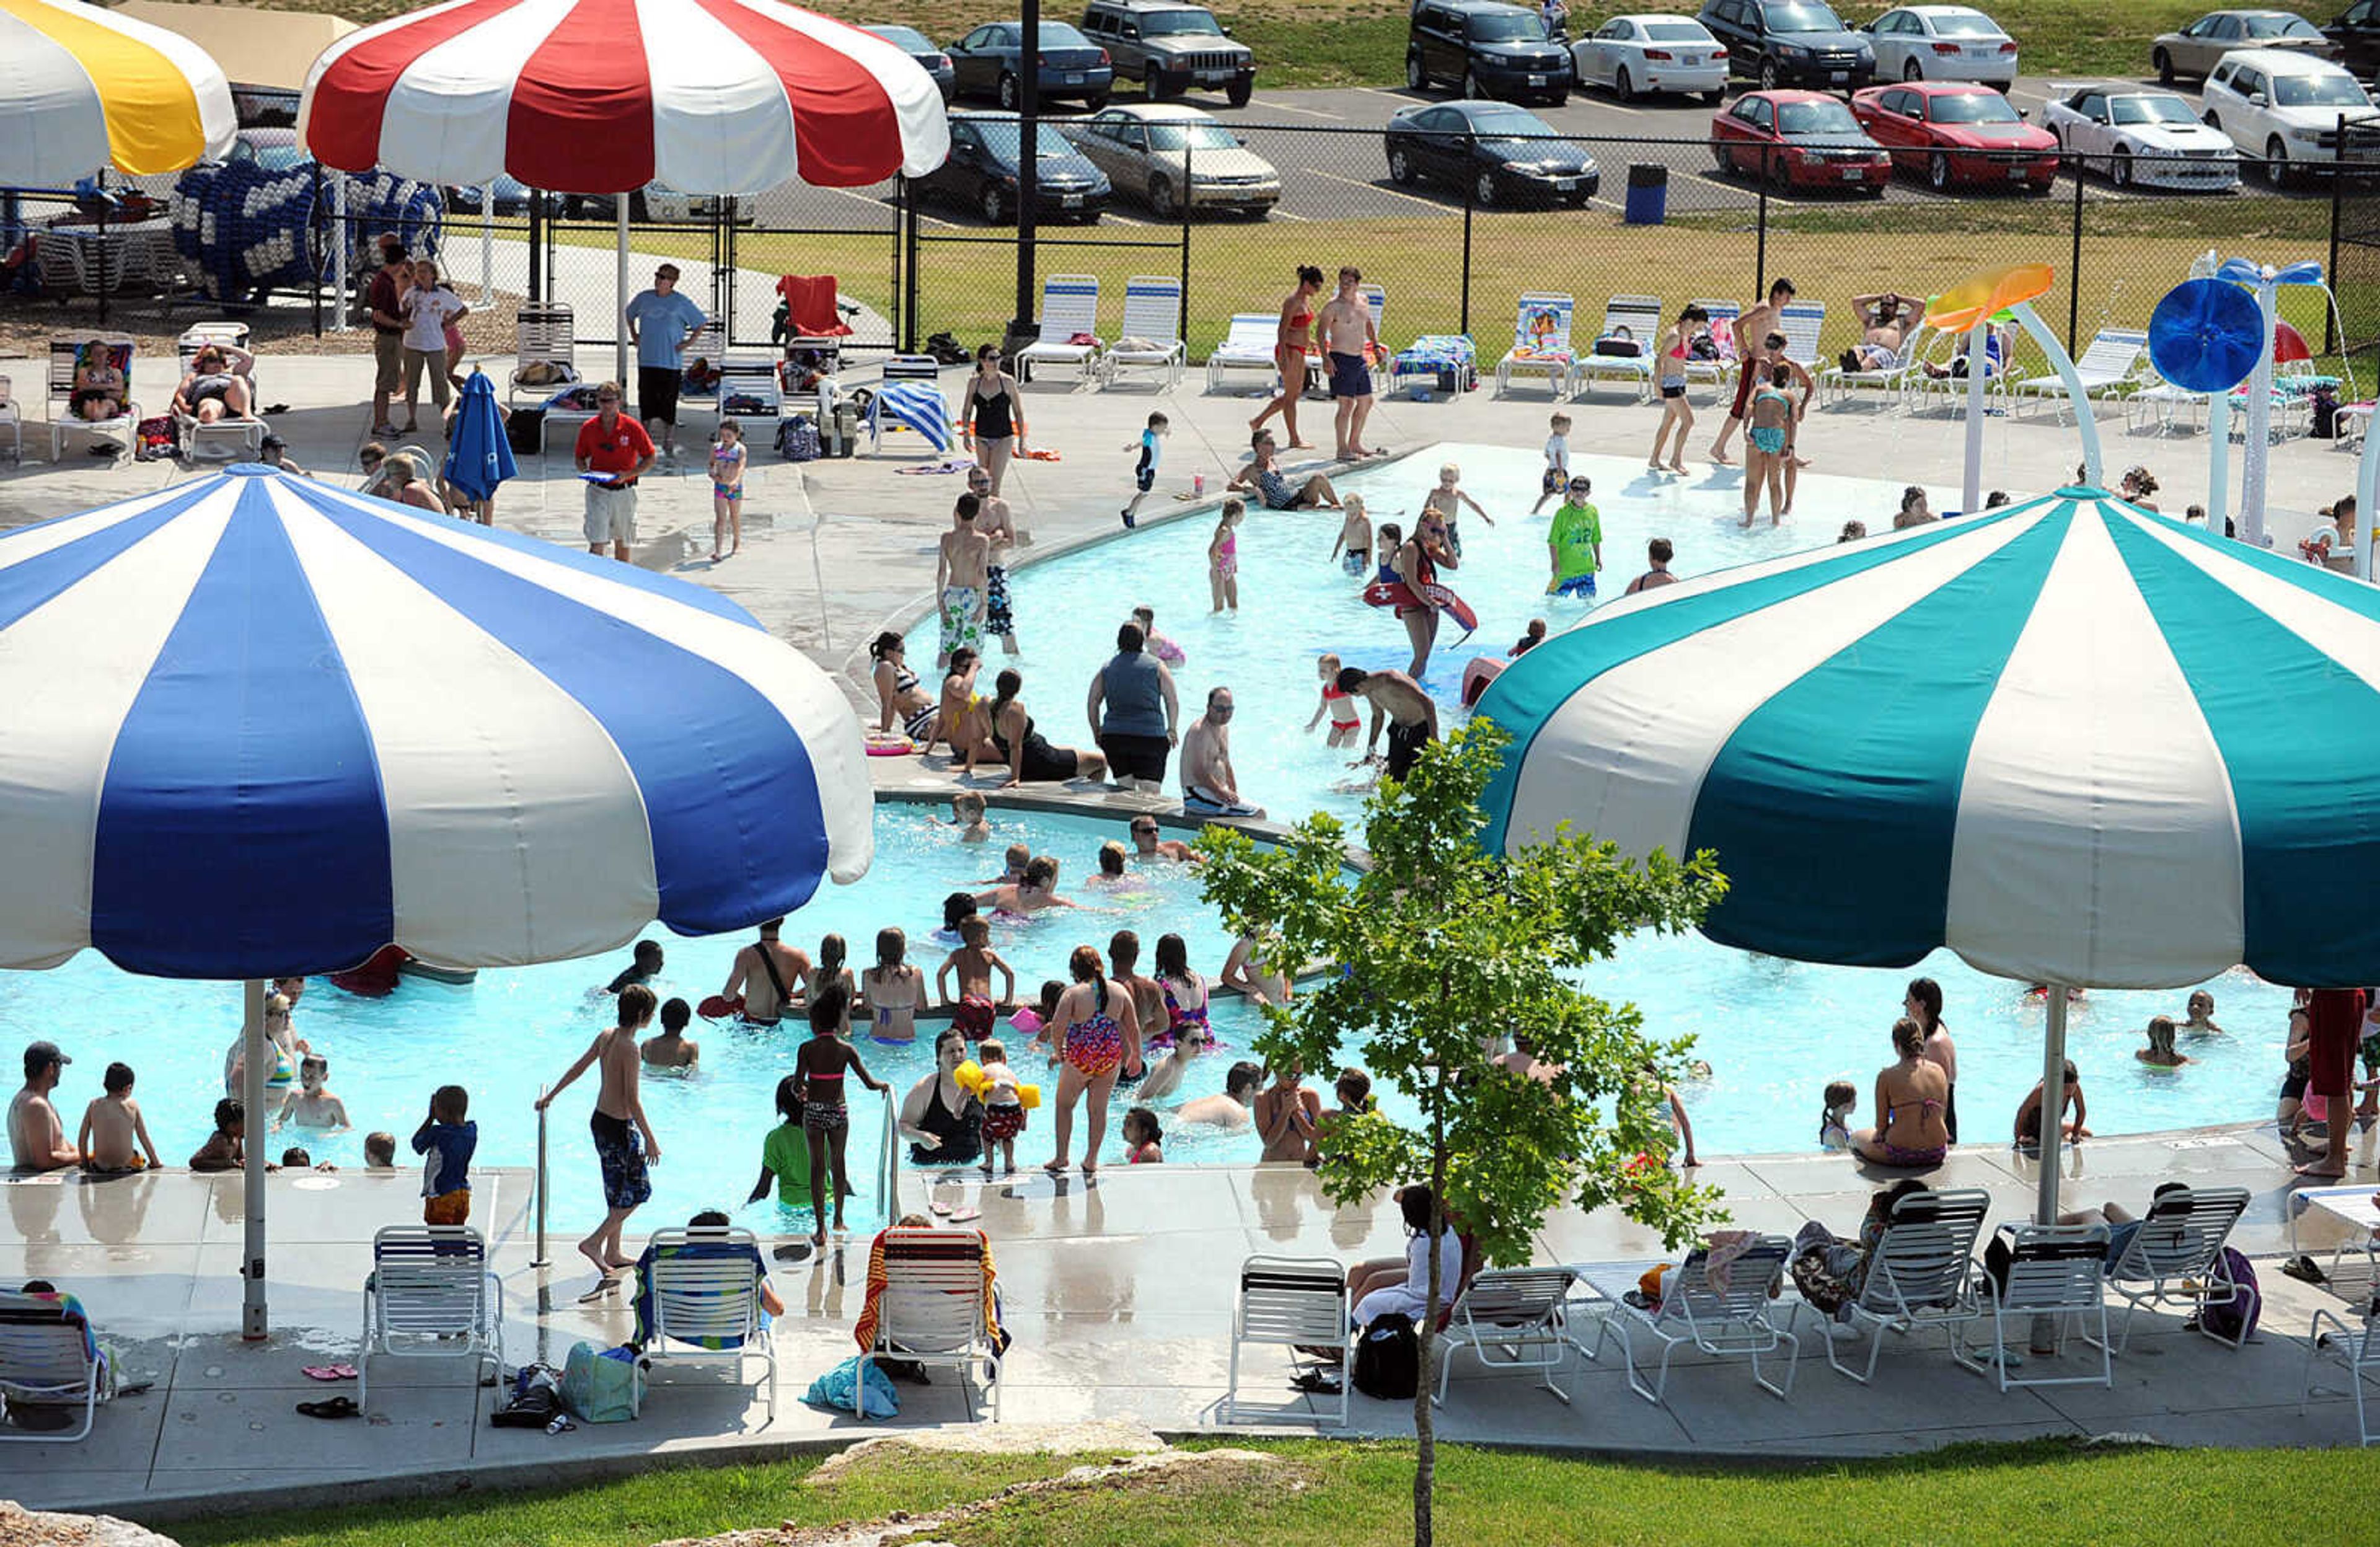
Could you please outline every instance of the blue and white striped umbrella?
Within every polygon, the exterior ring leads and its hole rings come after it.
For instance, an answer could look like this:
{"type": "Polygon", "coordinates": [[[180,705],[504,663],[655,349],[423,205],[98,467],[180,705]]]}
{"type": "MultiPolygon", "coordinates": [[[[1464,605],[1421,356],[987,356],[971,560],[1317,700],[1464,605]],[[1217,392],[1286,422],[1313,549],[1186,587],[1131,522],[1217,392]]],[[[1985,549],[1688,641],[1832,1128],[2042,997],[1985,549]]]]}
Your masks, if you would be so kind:
{"type": "Polygon", "coordinates": [[[52,967],[89,946],[139,973],[222,980],[346,968],[392,942],[433,963],[488,967],[571,957],[617,946],[655,920],[686,934],[737,928],[799,907],[826,875],[854,881],[871,860],[870,791],[858,725],[827,676],[715,592],[539,542],[445,519],[256,466],[246,467],[0,538],[0,967],[52,967]]]}
{"type": "Polygon", "coordinates": [[[1945,944],[1982,970],[2027,981],[2139,988],[2192,985],[2242,962],[2271,981],[2320,987],[2380,981],[2380,591],[2083,490],[2070,488],[2021,506],[1700,577],[1609,606],[1512,664],[1479,705],[1515,737],[1488,798],[1488,842],[1507,848],[1568,822],[1633,855],[1714,850],[1731,888],[1705,928],[1721,943],[1799,959],[1903,967],[1945,944]]]}

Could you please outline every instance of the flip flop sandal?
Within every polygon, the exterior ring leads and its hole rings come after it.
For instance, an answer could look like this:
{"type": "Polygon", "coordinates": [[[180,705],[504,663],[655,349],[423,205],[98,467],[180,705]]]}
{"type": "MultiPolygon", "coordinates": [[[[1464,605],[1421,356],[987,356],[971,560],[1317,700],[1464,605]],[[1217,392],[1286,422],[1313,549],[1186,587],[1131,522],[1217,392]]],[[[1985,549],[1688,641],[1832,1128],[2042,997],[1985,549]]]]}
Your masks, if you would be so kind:
{"type": "Polygon", "coordinates": [[[936,1216],[947,1218],[952,1216],[953,1210],[953,1205],[943,1200],[937,1200],[929,1201],[929,1212],[936,1216]]]}
{"type": "Polygon", "coordinates": [[[321,1382],[333,1382],[357,1380],[359,1374],[354,1366],[343,1364],[304,1367],[301,1372],[310,1379],[321,1382]]]}
{"type": "Polygon", "coordinates": [[[360,1417],[360,1409],[352,1398],[343,1395],[334,1398],[297,1404],[295,1410],[301,1415],[318,1419],[335,1419],[360,1417]]]}
{"type": "Polygon", "coordinates": [[[953,1224],[962,1224],[981,1219],[981,1212],[979,1209],[969,1207],[950,1212],[947,1216],[953,1224]]]}
{"type": "Polygon", "coordinates": [[[1336,1395],[1342,1394],[1342,1383],[1333,1372],[1322,1370],[1309,1370],[1300,1374],[1290,1383],[1296,1389],[1309,1394],[1336,1395]]]}
{"type": "Polygon", "coordinates": [[[2284,1274],[2306,1283],[2318,1285],[2326,1282],[2326,1275],[2309,1255],[2301,1254],[2293,1257],[2284,1263],[2281,1270],[2284,1274]]]}

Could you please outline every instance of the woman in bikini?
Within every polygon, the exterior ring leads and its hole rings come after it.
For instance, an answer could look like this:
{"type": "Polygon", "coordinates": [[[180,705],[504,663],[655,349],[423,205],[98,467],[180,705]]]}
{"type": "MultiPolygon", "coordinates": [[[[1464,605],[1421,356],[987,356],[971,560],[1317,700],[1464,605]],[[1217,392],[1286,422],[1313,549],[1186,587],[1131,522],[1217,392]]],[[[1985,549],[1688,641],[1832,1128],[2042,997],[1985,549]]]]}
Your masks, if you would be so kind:
{"type": "Polygon", "coordinates": [[[898,928],[886,928],[879,932],[876,944],[877,962],[860,975],[862,1010],[869,1018],[871,1038],[880,1043],[905,1045],[915,1041],[916,1014],[926,1003],[927,984],[922,968],[905,961],[905,932],[898,928]]]}
{"type": "Polygon", "coordinates": [[[1742,528],[1751,528],[1764,487],[1767,493],[1772,526],[1779,522],[1784,499],[1783,481],[1789,448],[1786,443],[1793,408],[1790,397],[1781,385],[1790,376],[1783,367],[1772,364],[1761,368],[1760,384],[1750,399],[1747,420],[1742,528]]]}
{"type": "Polygon", "coordinates": [[[1696,333],[1707,330],[1708,317],[1706,309],[1691,304],[1683,308],[1677,320],[1664,335],[1657,347],[1657,381],[1660,395],[1661,417],[1647,465],[1652,471],[1663,469],[1662,448],[1674,430],[1676,438],[1667,468],[1673,472],[1684,473],[1683,451],[1694,424],[1694,413],[1686,396],[1687,369],[1691,341],[1696,333]]]}
{"type": "Polygon", "coordinates": [[[1120,1067],[1141,1063],[1141,1038],[1132,997],[1127,986],[1110,979],[1097,948],[1081,944],[1068,958],[1072,985],[1062,993],[1051,1018],[1036,1038],[1036,1045],[1047,1041],[1062,1065],[1056,1093],[1055,1129],[1056,1153],[1045,1168],[1055,1176],[1067,1167],[1075,1102],[1087,1095],[1088,1132],[1081,1170],[1086,1176],[1097,1174],[1099,1151],[1105,1135],[1109,1102],[1120,1067]]]}
{"type": "Polygon", "coordinates": [[[922,750],[935,743],[941,726],[941,707],[923,688],[919,675],[906,665],[904,641],[899,634],[889,630],[880,632],[868,649],[873,662],[872,678],[879,699],[880,713],[877,735],[889,736],[896,717],[917,749],[922,750]]]}
{"type": "Polygon", "coordinates": [[[1322,271],[1314,265],[1301,265],[1297,271],[1297,286],[1281,305],[1274,357],[1281,389],[1248,424],[1252,432],[1262,428],[1275,413],[1281,414],[1293,449],[1311,448],[1300,436],[1296,418],[1297,405],[1305,391],[1312,330],[1317,315],[1316,298],[1326,286],[1322,271]]]}
{"type": "MultiPolygon", "coordinates": [[[[990,739],[990,723],[976,684],[981,660],[974,650],[963,646],[953,653],[941,688],[935,729],[935,740],[950,745],[953,759],[997,761],[999,757],[990,739]]],[[[929,749],[931,743],[920,743],[920,750],[929,749]]]]}
{"type": "MultiPolygon", "coordinates": [[[[833,1229],[840,1234],[845,1229],[843,1204],[847,1188],[845,1154],[849,1120],[845,1093],[845,1075],[854,1074],[870,1090],[884,1091],[890,1088],[867,1071],[856,1049],[839,1035],[848,1015],[848,1002],[842,987],[830,985],[813,996],[808,1010],[811,1034],[797,1052],[795,1074],[806,1093],[801,1122],[809,1144],[811,1198],[833,1197],[833,1229]],[[834,1191],[826,1192],[830,1169],[834,1191]]],[[[822,1250],[827,1242],[826,1210],[820,1208],[812,1242],[822,1250]]]]}
{"type": "Polygon", "coordinates": [[[1892,1041],[1899,1062],[1880,1071],[1875,1087],[1875,1107],[1881,1118],[1877,1128],[1858,1130],[1852,1137],[1853,1151],[1873,1163],[1907,1168],[1930,1168],[1943,1163],[1949,1140],[1943,1113],[1949,1094],[1949,1079],[1940,1066],[1925,1057],[1925,1033],[1915,1019],[1904,1017],[1893,1025],[1892,1041]]]}
{"type": "Polygon", "coordinates": [[[1023,452],[1026,430],[1021,406],[1021,390],[1015,379],[1001,368],[999,347],[988,343],[978,349],[975,372],[965,387],[959,419],[963,435],[990,480],[990,495],[1000,497],[1006,468],[1014,455],[1023,452]]]}

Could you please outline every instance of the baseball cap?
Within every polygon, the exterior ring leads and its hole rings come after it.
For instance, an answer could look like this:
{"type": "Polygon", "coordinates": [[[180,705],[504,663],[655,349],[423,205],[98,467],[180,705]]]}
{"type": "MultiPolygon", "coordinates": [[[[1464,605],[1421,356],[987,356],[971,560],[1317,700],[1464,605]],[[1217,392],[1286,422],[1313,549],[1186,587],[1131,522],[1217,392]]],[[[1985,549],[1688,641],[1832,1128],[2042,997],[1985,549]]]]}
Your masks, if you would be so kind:
{"type": "Polygon", "coordinates": [[[55,1042],[44,1040],[30,1043],[23,1053],[23,1066],[26,1078],[30,1079],[54,1064],[63,1066],[72,1061],[55,1042]]]}

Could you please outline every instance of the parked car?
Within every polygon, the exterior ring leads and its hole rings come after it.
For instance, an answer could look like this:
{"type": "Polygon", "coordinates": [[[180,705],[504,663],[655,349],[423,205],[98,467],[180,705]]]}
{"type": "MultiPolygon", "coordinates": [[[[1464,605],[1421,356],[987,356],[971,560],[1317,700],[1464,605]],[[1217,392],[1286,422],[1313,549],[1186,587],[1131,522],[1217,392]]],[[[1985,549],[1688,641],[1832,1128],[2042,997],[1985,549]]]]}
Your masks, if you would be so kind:
{"type": "Polygon", "coordinates": [[[1643,92],[1702,93],[1714,106],[1723,100],[1729,76],[1727,52],[1703,25],[1691,17],[1669,15],[1624,15],[1614,18],[1572,45],[1575,84],[1607,86],[1623,102],[1643,92]]]}
{"type": "Polygon", "coordinates": [[[2291,12],[2274,10],[2221,10],[2208,13],[2180,30],[2162,34],[2153,41],[2151,62],[2161,84],[2171,86],[2180,77],[2206,79],[2228,53],[2249,48],[2304,51],[2325,56],[2337,46],[2308,20],[2291,12]]]}
{"type": "Polygon", "coordinates": [[[2018,72],[2019,44],[1986,14],[1964,6],[1916,5],[1888,11],[1864,30],[1871,36],[1877,79],[1981,81],[2007,91],[2012,88],[2018,72]]]}
{"type": "Polygon", "coordinates": [[[2043,122],[2083,169],[2104,172],[2117,186],[2217,191],[2238,187],[2238,152],[2223,131],[2200,122],[2192,104],[2176,92],[2150,86],[2084,86],[2047,103],[2043,122]]]}
{"type": "MultiPolygon", "coordinates": [[[[527,216],[531,203],[531,190],[509,175],[500,173],[484,187],[450,187],[443,191],[447,209],[451,213],[478,213],[485,201],[497,218],[518,218],[527,216]]],[[[563,206],[563,197],[548,190],[535,197],[546,214],[559,213],[563,206]]]]}
{"type": "MultiPolygon", "coordinates": [[[[629,219],[635,224],[683,225],[711,219],[720,201],[715,197],[689,195],[655,181],[629,193],[629,219]]],[[[577,195],[561,196],[562,214],[565,219],[601,221],[615,220],[616,196],[608,194],[577,195]]],[[[735,220],[740,225],[750,225],[756,217],[749,201],[740,201],[735,204],[735,220]]]]}
{"type": "Polygon", "coordinates": [[[953,100],[956,90],[955,73],[951,57],[917,28],[897,24],[870,24],[861,29],[890,43],[906,53],[933,78],[946,104],[953,100]]]}
{"type": "MultiPolygon", "coordinates": [[[[1037,55],[1039,99],[1080,101],[1093,111],[1105,105],[1112,89],[1113,73],[1111,56],[1069,23],[1044,21],[1039,26],[1037,55]]],[[[953,65],[958,95],[992,95],[1002,108],[1015,112],[1020,106],[1023,22],[1012,20],[981,25],[945,49],[953,65]]]]}
{"type": "Polygon", "coordinates": [[[2343,67],[2300,51],[2241,49],[2223,58],[2206,82],[2202,94],[2204,121],[2221,129],[2243,155],[2263,157],[2265,179],[2275,188],[2289,183],[2304,164],[2335,162],[2338,155],[2338,125],[2342,116],[2360,125],[2380,117],[2366,91],[2343,67]]]}
{"type": "Polygon", "coordinates": [[[1415,0],[1410,18],[1406,69],[1408,87],[1423,91],[1438,81],[1455,81],[1464,98],[1540,96],[1559,106],[1567,101],[1572,79],[1572,58],[1566,49],[1548,36],[1546,25],[1537,10],[1491,0],[1415,0]]]}
{"type": "Polygon", "coordinates": [[[291,128],[254,128],[239,129],[225,160],[231,162],[254,162],[266,172],[282,173],[310,169],[313,161],[298,144],[296,130],[291,128]]]}
{"type": "Polygon", "coordinates": [[[1998,90],[1975,84],[1908,82],[1866,89],[1852,95],[1852,112],[1862,127],[1891,153],[1898,167],[1923,171],[1930,186],[1938,191],[1959,183],[1987,185],[2023,184],[2031,192],[2046,192],[2059,170],[2058,141],[2050,132],[2028,123],[1998,90]]]}
{"type": "Polygon", "coordinates": [[[1194,213],[1229,213],[1262,217],[1278,202],[1281,192],[1280,174],[1208,113],[1182,104],[1136,104],[1113,105],[1067,128],[1078,152],[1106,175],[1115,187],[1141,198],[1160,219],[1178,219],[1185,204],[1194,213]]]}
{"type": "Polygon", "coordinates": [[[1526,203],[1585,205],[1599,189],[1600,173],[1592,156],[1576,142],[1558,138],[1556,131],[1525,109],[1505,104],[1464,101],[1409,106],[1390,116],[1384,138],[1390,180],[1406,187],[1427,179],[1468,190],[1471,201],[1483,207],[1526,203]]]}
{"type": "Polygon", "coordinates": [[[1748,92],[1714,116],[1711,128],[1712,152],[1719,171],[1769,179],[1778,188],[1847,189],[1881,198],[1891,176],[1891,160],[1883,148],[1861,128],[1846,104],[1832,95],[1803,90],[1782,89],[1748,92]]]}
{"type": "Polygon", "coordinates": [[[1698,18],[1728,50],[1732,73],[1755,77],[1765,91],[1790,83],[1854,88],[1867,84],[1875,75],[1875,57],[1869,38],[1848,28],[1825,0],[1706,0],[1698,18]]]}
{"type": "MultiPolygon", "coordinates": [[[[1012,118],[959,112],[949,115],[950,154],[939,167],[909,183],[914,196],[921,202],[938,199],[970,208],[992,225],[1005,225],[1016,217],[1022,126],[1012,118]]],[[[1111,182],[1053,124],[1038,125],[1036,220],[1097,223],[1112,193],[1111,182]]]]}
{"type": "Polygon", "coordinates": [[[2334,57],[2360,78],[2370,79],[2380,72],[2380,0],[2359,0],[2320,30],[2335,47],[2334,57]]]}
{"type": "Polygon", "coordinates": [[[1208,7],[1183,0],[1093,0],[1084,17],[1081,30],[1110,54],[1117,80],[1138,79],[1149,100],[1157,101],[1195,89],[1220,90],[1233,107],[1245,107],[1252,95],[1256,67],[1253,50],[1234,41],[1208,7]]]}

